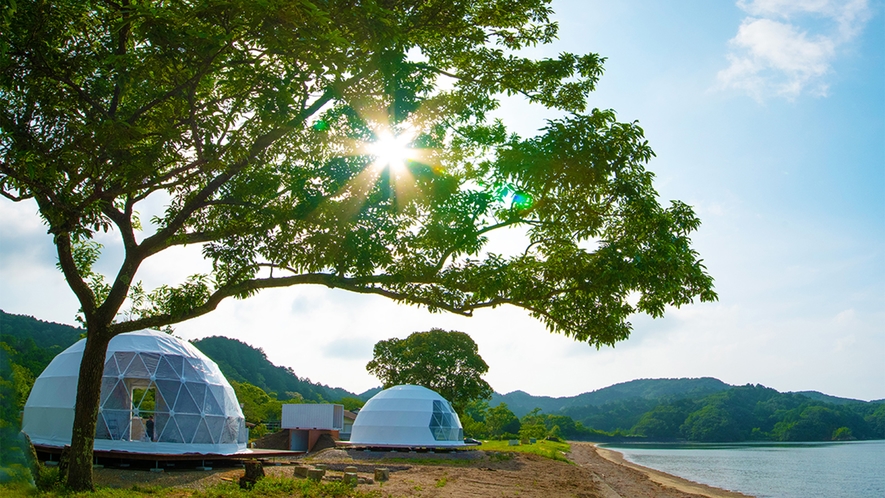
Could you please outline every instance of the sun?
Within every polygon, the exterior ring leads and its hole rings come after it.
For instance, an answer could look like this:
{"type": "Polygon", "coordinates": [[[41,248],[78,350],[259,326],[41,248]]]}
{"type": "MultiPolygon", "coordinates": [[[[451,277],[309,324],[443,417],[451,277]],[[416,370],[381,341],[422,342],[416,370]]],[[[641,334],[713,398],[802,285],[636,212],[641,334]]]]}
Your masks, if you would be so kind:
{"type": "Polygon", "coordinates": [[[388,131],[382,131],[377,135],[377,139],[373,142],[366,144],[366,149],[368,153],[376,158],[375,165],[379,168],[388,168],[395,172],[405,171],[407,162],[417,157],[417,151],[409,146],[410,142],[414,139],[414,134],[407,131],[400,134],[396,135],[388,131]]]}

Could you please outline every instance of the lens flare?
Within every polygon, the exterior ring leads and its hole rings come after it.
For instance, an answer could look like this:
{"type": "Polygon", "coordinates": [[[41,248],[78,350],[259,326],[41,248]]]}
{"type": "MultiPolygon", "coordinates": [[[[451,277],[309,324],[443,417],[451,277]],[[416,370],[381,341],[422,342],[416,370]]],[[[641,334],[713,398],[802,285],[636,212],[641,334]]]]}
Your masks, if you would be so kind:
{"type": "Polygon", "coordinates": [[[410,134],[406,133],[395,135],[386,131],[379,134],[376,141],[367,144],[367,150],[369,154],[376,157],[376,162],[379,167],[387,167],[393,170],[398,171],[404,170],[407,162],[415,157],[415,150],[409,147],[409,144],[413,138],[410,134]]]}

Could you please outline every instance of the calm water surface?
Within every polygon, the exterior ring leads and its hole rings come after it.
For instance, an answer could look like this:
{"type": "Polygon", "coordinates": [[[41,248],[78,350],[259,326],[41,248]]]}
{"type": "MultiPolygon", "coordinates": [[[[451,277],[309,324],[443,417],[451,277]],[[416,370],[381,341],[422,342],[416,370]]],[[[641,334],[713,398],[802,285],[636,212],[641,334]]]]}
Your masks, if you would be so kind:
{"type": "Polygon", "coordinates": [[[834,497],[885,498],[885,441],[864,441],[859,442],[806,443],[688,444],[607,444],[602,446],[621,452],[631,462],[685,478],[690,480],[763,498],[827,498],[834,497]]]}

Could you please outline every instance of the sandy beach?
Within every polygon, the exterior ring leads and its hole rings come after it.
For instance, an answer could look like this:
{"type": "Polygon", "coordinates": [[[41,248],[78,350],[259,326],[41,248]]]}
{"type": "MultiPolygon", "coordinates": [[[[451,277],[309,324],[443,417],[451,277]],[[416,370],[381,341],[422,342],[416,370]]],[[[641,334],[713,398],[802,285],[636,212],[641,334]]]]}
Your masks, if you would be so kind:
{"type": "MultiPolygon", "coordinates": [[[[382,497],[495,497],[512,496],[540,498],[565,497],[594,498],[745,498],[749,495],[718,489],[627,462],[619,452],[597,447],[594,443],[573,442],[568,462],[557,461],[531,454],[476,451],[453,454],[359,452],[338,449],[325,451],[299,461],[306,464],[326,463],[330,466],[329,475],[340,475],[345,465],[357,465],[361,477],[372,478],[374,466],[391,468],[390,481],[384,483],[360,484],[359,490],[377,490],[382,497]]],[[[105,486],[128,488],[134,485],[169,486],[192,488],[204,488],[225,480],[237,480],[243,473],[242,469],[222,468],[209,471],[173,471],[161,473],[105,468],[95,470],[96,483],[105,486]]],[[[268,465],[264,468],[268,475],[292,476],[294,470],[288,465],[268,465]]]]}

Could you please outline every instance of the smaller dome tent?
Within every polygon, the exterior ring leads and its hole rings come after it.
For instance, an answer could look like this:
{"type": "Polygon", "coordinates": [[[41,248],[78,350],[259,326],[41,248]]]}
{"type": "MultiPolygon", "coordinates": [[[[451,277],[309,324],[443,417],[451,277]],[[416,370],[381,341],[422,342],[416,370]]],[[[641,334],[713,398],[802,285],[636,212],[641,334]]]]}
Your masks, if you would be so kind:
{"type": "Polygon", "coordinates": [[[350,441],[354,445],[409,447],[444,447],[463,446],[463,430],[458,416],[452,408],[450,403],[437,393],[424,387],[413,385],[398,385],[380,392],[371,398],[359,412],[353,426],[350,441]]]}
{"type": "MultiPolygon", "coordinates": [[[[164,333],[147,330],[116,335],[109,343],[102,380],[99,413],[94,450],[160,454],[230,454],[246,451],[247,435],[244,418],[235,394],[215,363],[190,344],[164,333]]],[[[60,446],[70,444],[79,371],[85,343],[85,338],[56,356],[36,381],[25,406],[23,417],[23,430],[37,445],[60,446]]]]}

